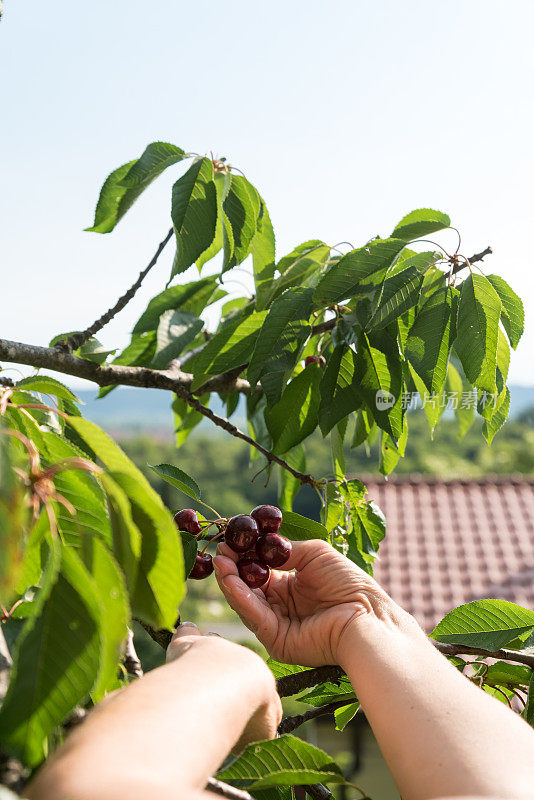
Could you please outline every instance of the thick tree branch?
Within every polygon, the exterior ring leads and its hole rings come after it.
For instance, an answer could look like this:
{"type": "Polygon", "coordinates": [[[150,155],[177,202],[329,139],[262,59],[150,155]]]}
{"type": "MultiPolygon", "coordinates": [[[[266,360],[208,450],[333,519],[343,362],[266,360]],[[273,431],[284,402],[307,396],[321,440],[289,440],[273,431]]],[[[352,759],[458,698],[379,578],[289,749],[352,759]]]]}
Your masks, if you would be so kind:
{"type": "MultiPolygon", "coordinates": [[[[164,371],[154,370],[142,367],[130,367],[118,365],[99,365],[53,348],[46,348],[0,339],[0,359],[47,369],[91,380],[101,386],[114,385],[127,385],[161,389],[173,391],[194,409],[231,435],[242,440],[262,453],[269,463],[276,463],[289,472],[302,483],[315,484],[313,477],[292,468],[286,461],[269,450],[241,431],[227,419],[216,414],[210,409],[202,404],[187,388],[191,383],[193,376],[168,370],[164,371]]],[[[213,378],[201,387],[198,391],[243,391],[250,388],[248,383],[228,373],[213,378]]]]}
{"type": "Polygon", "coordinates": [[[79,348],[113,319],[127,304],[134,296],[148,273],[156,263],[161,253],[173,235],[173,228],[171,228],[164,239],[160,243],[154,255],[149,263],[140,273],[136,281],[125,294],[120,297],[116,304],[84,331],[74,334],[65,341],[58,345],[59,348],[66,346],[68,350],[75,350],[79,348]]]}
{"type": "MultiPolygon", "coordinates": [[[[346,675],[340,666],[329,665],[295,673],[287,676],[282,677],[277,680],[277,688],[280,698],[296,694],[305,689],[311,688],[327,681],[335,681],[346,675]]],[[[481,648],[442,643],[430,639],[430,641],[442,654],[451,656],[460,655],[477,655],[489,658],[514,662],[524,664],[534,670],[534,655],[507,649],[501,649],[494,651],[489,651],[481,648]]]]}
{"type": "Polygon", "coordinates": [[[335,701],[310,709],[302,714],[285,717],[277,728],[280,735],[291,732],[309,720],[325,715],[333,714],[339,708],[345,707],[355,701],[350,701],[344,700],[335,701]]]}

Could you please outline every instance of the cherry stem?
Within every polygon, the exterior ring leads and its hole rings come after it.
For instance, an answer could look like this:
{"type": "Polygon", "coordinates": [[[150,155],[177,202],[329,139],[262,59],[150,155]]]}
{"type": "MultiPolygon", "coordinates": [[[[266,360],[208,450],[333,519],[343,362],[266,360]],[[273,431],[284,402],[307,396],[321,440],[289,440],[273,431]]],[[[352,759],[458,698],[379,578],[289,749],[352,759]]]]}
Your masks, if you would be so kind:
{"type": "Polygon", "coordinates": [[[224,536],[224,530],[221,530],[213,537],[208,541],[203,549],[200,553],[201,556],[205,554],[206,551],[210,544],[211,544],[221,537],[223,534],[224,536]]]}

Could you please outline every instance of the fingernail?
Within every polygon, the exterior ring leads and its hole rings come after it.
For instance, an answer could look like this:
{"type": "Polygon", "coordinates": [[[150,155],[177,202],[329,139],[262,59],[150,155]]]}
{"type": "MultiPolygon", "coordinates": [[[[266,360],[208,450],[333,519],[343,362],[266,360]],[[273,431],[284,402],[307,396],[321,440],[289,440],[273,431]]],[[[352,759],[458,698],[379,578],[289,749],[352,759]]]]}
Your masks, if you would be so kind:
{"type": "Polygon", "coordinates": [[[219,634],[215,632],[208,632],[204,635],[207,636],[215,636],[220,638],[220,634],[219,634]]]}
{"type": "Polygon", "coordinates": [[[181,622],[179,626],[176,627],[181,628],[188,626],[197,627],[195,623],[187,621],[183,622],[181,622]]]}

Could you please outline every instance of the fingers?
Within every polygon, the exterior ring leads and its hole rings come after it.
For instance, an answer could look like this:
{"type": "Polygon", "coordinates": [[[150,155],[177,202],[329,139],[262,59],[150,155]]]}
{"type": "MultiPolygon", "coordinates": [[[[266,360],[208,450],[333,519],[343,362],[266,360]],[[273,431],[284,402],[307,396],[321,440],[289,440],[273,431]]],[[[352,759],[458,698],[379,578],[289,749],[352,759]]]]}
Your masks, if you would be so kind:
{"type": "Polygon", "coordinates": [[[309,562],[322,555],[335,552],[331,546],[326,542],[322,540],[308,540],[304,541],[293,541],[291,554],[288,560],[283,566],[278,569],[285,571],[296,569],[297,571],[303,569],[309,562]]]}
{"type": "Polygon", "coordinates": [[[184,622],[176,627],[166,653],[166,662],[172,661],[178,658],[190,647],[194,639],[201,636],[199,629],[193,622],[184,622]]]}
{"type": "MultiPolygon", "coordinates": [[[[246,626],[260,637],[264,631],[272,612],[264,599],[256,594],[243,582],[239,576],[236,564],[232,558],[225,555],[218,555],[213,559],[215,574],[219,585],[228,603],[238,614],[246,626]]],[[[220,545],[221,551],[227,546],[220,545]]]]}

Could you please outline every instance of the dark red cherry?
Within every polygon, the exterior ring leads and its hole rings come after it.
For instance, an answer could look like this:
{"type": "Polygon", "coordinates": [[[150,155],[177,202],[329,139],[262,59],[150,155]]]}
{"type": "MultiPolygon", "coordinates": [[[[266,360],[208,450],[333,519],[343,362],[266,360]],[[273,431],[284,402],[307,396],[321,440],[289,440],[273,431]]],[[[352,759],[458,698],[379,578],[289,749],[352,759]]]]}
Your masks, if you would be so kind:
{"type": "Polygon", "coordinates": [[[312,356],[307,356],[304,361],[304,366],[306,367],[310,365],[311,364],[318,363],[319,361],[319,356],[315,355],[310,355],[312,356]]]}
{"type": "Polygon", "coordinates": [[[237,561],[237,566],[240,577],[246,584],[249,588],[258,588],[265,584],[269,578],[270,572],[268,567],[251,558],[242,558],[237,561]]]}
{"type": "Polygon", "coordinates": [[[197,534],[201,532],[201,527],[198,521],[197,512],[192,509],[184,509],[177,512],[173,518],[179,530],[191,533],[192,534],[197,534]]]}
{"type": "Polygon", "coordinates": [[[292,544],[288,539],[277,533],[267,533],[258,539],[256,545],[256,549],[261,562],[266,565],[272,568],[277,568],[283,566],[288,560],[292,551],[292,544]]]}
{"type": "Polygon", "coordinates": [[[279,531],[282,521],[282,513],[280,509],[271,505],[260,505],[253,509],[250,516],[256,521],[261,535],[269,532],[275,533],[279,531]]]}
{"type": "Polygon", "coordinates": [[[252,517],[244,514],[240,514],[229,519],[227,525],[225,532],[225,542],[235,553],[244,553],[253,548],[259,535],[257,523],[252,517]]]}
{"type": "Polygon", "coordinates": [[[211,554],[206,553],[197,553],[194,565],[189,575],[190,578],[201,580],[207,577],[213,572],[214,568],[211,554]]]}

